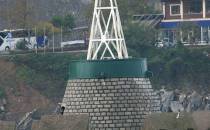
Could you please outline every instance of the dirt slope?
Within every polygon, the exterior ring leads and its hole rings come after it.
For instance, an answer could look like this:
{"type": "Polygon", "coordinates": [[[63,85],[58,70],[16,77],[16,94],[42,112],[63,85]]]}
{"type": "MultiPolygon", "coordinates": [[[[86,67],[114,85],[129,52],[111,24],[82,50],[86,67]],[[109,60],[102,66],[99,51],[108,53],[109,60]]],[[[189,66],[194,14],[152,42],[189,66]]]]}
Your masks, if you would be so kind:
{"type": "Polygon", "coordinates": [[[6,110],[7,114],[11,115],[12,118],[12,116],[16,116],[15,118],[17,119],[24,115],[27,112],[29,112],[33,110],[34,109],[48,109],[49,107],[53,107],[54,105],[52,102],[45,97],[40,94],[37,90],[35,90],[29,86],[28,86],[23,82],[16,77],[16,69],[17,67],[11,62],[5,61],[7,60],[0,59],[0,87],[4,88],[5,89],[7,105],[6,106],[6,110]]]}

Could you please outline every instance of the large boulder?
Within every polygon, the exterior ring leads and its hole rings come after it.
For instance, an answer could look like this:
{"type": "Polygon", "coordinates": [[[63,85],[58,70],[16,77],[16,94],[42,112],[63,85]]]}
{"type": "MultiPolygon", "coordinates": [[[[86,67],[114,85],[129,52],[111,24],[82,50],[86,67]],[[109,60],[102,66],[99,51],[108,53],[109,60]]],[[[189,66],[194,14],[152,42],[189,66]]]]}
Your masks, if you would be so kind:
{"type": "Polygon", "coordinates": [[[207,104],[205,108],[206,111],[210,111],[210,104],[207,104]]]}
{"type": "Polygon", "coordinates": [[[170,104],[170,108],[172,112],[180,112],[184,111],[184,107],[183,106],[180,102],[176,101],[172,101],[170,104]]]}
{"type": "Polygon", "coordinates": [[[175,95],[173,91],[168,91],[167,93],[167,91],[163,89],[163,90],[160,91],[161,99],[161,111],[164,112],[169,112],[170,111],[170,107],[171,101],[175,101],[174,100],[175,95]]]}
{"type": "Polygon", "coordinates": [[[196,92],[194,92],[189,96],[189,100],[188,98],[189,102],[187,109],[187,112],[190,112],[200,110],[201,106],[202,106],[203,98],[201,95],[196,92]]]}

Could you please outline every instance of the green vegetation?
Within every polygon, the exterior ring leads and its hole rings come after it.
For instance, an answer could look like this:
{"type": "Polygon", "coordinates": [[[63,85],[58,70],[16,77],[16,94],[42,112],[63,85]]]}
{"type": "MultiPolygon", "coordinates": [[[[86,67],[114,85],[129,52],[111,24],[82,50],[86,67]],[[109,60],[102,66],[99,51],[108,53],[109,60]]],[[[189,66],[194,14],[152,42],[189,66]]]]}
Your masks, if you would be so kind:
{"type": "Polygon", "coordinates": [[[22,50],[28,50],[29,48],[27,46],[28,42],[26,40],[22,40],[18,42],[16,46],[17,49],[22,50]]]}
{"type": "Polygon", "coordinates": [[[63,17],[61,16],[54,16],[51,21],[54,26],[57,27],[61,27],[63,24],[63,17]]]}
{"type": "Polygon", "coordinates": [[[72,14],[68,14],[68,15],[63,16],[65,17],[59,16],[54,16],[51,21],[54,26],[57,27],[62,27],[66,29],[71,29],[75,27],[75,19],[73,15],[72,14]]]}
{"type": "MultiPolygon", "coordinates": [[[[148,4],[148,1],[142,0],[119,0],[117,1],[119,8],[119,10],[121,18],[122,23],[126,25],[131,19],[132,21],[132,16],[136,14],[144,14],[155,13],[159,12],[153,9],[155,8],[151,8],[148,4]]],[[[87,18],[87,19],[91,20],[93,12],[94,4],[94,2],[96,1],[92,0],[92,2],[87,10],[85,14],[85,15],[87,18]]],[[[104,1],[102,2],[106,2],[103,5],[110,2],[104,1]]]]}
{"type": "Polygon", "coordinates": [[[5,97],[5,92],[4,88],[0,86],[0,99],[5,97]]]}
{"type": "MultiPolygon", "coordinates": [[[[158,48],[154,46],[155,42],[155,37],[156,33],[155,29],[143,27],[138,25],[132,24],[128,24],[124,28],[125,32],[125,36],[130,56],[137,57],[144,57],[148,58],[149,70],[153,72],[155,76],[151,79],[153,85],[156,89],[160,88],[164,86],[168,89],[178,89],[185,90],[192,89],[200,91],[201,90],[205,92],[210,92],[210,88],[209,86],[210,82],[209,78],[210,72],[210,58],[208,55],[210,52],[210,48],[206,47],[200,48],[187,48],[181,45],[181,44],[173,48],[158,48]]],[[[38,55],[32,54],[34,55],[19,56],[15,56],[8,59],[13,62],[18,66],[16,74],[18,80],[23,80],[27,84],[32,87],[38,90],[43,94],[48,97],[52,99],[61,98],[65,90],[67,79],[68,81],[68,66],[70,61],[78,59],[85,59],[85,54],[77,54],[72,55],[68,54],[54,54],[38,55]]]]}
{"type": "MultiPolygon", "coordinates": [[[[129,47],[133,44],[136,48],[129,49],[133,53],[129,55],[135,54],[135,57],[147,57],[148,59],[149,68],[154,74],[152,81],[153,86],[157,89],[164,86],[168,89],[179,89],[183,90],[194,89],[200,91],[210,92],[210,88],[209,86],[210,82],[209,78],[210,72],[210,58],[205,54],[210,53],[210,48],[186,48],[182,46],[178,46],[174,48],[157,48],[151,45],[142,44],[136,41],[131,44],[128,43],[129,47]]],[[[19,56],[15,56],[8,59],[13,62],[18,66],[16,74],[17,79],[23,81],[30,86],[40,91],[44,95],[51,99],[56,100],[62,97],[65,90],[66,85],[68,78],[68,66],[70,61],[80,59],[85,59],[85,54],[69,55],[71,54],[56,54],[38,55],[32,54],[34,55],[19,56]]]]}
{"type": "Polygon", "coordinates": [[[167,88],[172,89],[179,89],[183,90],[188,89],[194,89],[198,91],[210,92],[210,87],[209,85],[210,83],[208,75],[210,75],[210,58],[206,54],[210,52],[210,48],[191,49],[183,47],[175,47],[177,48],[172,48],[164,50],[163,49],[157,50],[159,51],[155,53],[154,52],[155,56],[149,59],[149,67],[154,74],[153,80],[154,86],[158,87],[167,86],[167,88]]]}
{"type": "Polygon", "coordinates": [[[68,66],[70,61],[83,58],[85,56],[82,54],[77,54],[73,55],[67,54],[50,54],[42,55],[30,54],[32,55],[20,56],[14,56],[7,59],[13,62],[18,66],[16,74],[17,79],[23,81],[30,86],[38,90],[44,95],[54,100],[56,100],[62,97],[65,90],[67,79],[68,81],[68,66]]]}
{"type": "MultiPolygon", "coordinates": [[[[210,82],[209,78],[210,72],[210,57],[208,56],[210,52],[210,47],[196,48],[187,48],[181,45],[171,48],[159,48],[155,47],[157,31],[156,29],[148,27],[144,27],[137,24],[132,23],[132,15],[145,13],[147,14],[157,12],[150,7],[145,3],[144,5],[144,0],[136,0],[132,1],[124,0],[118,0],[119,8],[122,20],[124,27],[126,41],[128,48],[130,56],[137,57],[144,57],[148,58],[149,70],[153,72],[155,76],[151,79],[154,87],[156,88],[160,88],[164,86],[169,89],[180,89],[185,90],[190,89],[201,90],[206,92],[210,92],[210,82]]],[[[83,58],[85,60],[84,55],[54,54],[38,55],[32,54],[34,55],[19,56],[15,56],[8,59],[16,64],[18,68],[16,73],[17,79],[22,80],[27,84],[32,87],[38,90],[43,94],[52,99],[58,97],[62,97],[65,90],[66,84],[68,77],[68,65],[71,60],[79,59],[83,58]]],[[[37,31],[38,35],[44,33],[43,28],[45,28],[46,33],[52,33],[52,27],[56,32],[60,32],[59,28],[62,26],[67,29],[72,29],[75,25],[75,21],[73,15],[67,15],[65,16],[54,16],[51,21],[51,23],[41,23],[37,25],[37,31]]],[[[184,29],[188,32],[184,32],[184,37],[187,37],[187,33],[193,30],[197,31],[195,30],[198,28],[194,25],[187,24],[180,25],[180,29],[184,29]]],[[[93,18],[89,16],[92,15],[92,4],[89,12],[86,17],[93,18]]]]}
{"type": "Polygon", "coordinates": [[[142,27],[138,25],[132,24],[125,27],[125,35],[128,48],[129,46],[130,55],[137,57],[144,57],[148,58],[149,68],[154,74],[154,76],[152,79],[153,86],[156,88],[160,88],[164,86],[169,89],[180,89],[184,90],[189,89],[194,89],[199,91],[203,91],[206,92],[210,92],[210,85],[209,87],[210,82],[209,78],[210,72],[210,57],[208,56],[210,53],[210,47],[196,48],[189,48],[185,47],[180,44],[173,48],[158,48],[154,46],[155,40],[156,31],[148,27],[142,27]]]}

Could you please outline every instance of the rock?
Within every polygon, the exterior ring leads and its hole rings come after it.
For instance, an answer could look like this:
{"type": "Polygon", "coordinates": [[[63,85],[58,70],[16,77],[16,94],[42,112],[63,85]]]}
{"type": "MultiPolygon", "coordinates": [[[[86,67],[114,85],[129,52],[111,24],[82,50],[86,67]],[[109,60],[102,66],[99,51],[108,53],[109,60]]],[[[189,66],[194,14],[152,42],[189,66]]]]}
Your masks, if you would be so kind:
{"type": "Polygon", "coordinates": [[[207,104],[205,108],[206,111],[210,111],[210,104],[207,104]]]}
{"type": "Polygon", "coordinates": [[[167,91],[164,89],[163,89],[159,91],[159,94],[161,98],[161,111],[164,112],[173,112],[184,111],[191,112],[203,110],[210,110],[210,95],[204,96],[200,94],[195,91],[190,93],[185,93],[187,94],[180,92],[182,91],[177,90],[173,91],[167,91]]]}
{"type": "Polygon", "coordinates": [[[63,115],[66,105],[61,103],[58,103],[58,104],[54,112],[54,113],[59,115],[63,115]]]}
{"type": "Polygon", "coordinates": [[[193,95],[190,95],[189,99],[190,97],[189,101],[190,103],[188,105],[188,112],[196,111],[199,110],[200,106],[201,108],[202,102],[203,97],[196,92],[195,91],[191,94],[193,95]]]}
{"type": "Polygon", "coordinates": [[[164,112],[169,112],[170,110],[170,105],[171,101],[175,100],[174,99],[174,95],[175,96],[173,91],[171,91],[167,92],[167,91],[163,89],[160,91],[161,99],[161,111],[164,112]]]}
{"type": "Polygon", "coordinates": [[[4,106],[0,106],[0,112],[4,112],[5,111],[5,107],[4,106]]]}
{"type": "Polygon", "coordinates": [[[177,112],[175,113],[180,112],[184,111],[184,108],[182,104],[177,101],[172,101],[170,105],[170,108],[172,112],[177,112]]]}
{"type": "Polygon", "coordinates": [[[180,94],[179,98],[179,102],[182,103],[184,103],[186,100],[186,94],[180,94]]]}
{"type": "Polygon", "coordinates": [[[4,97],[2,101],[3,105],[7,105],[7,101],[4,97]]]}

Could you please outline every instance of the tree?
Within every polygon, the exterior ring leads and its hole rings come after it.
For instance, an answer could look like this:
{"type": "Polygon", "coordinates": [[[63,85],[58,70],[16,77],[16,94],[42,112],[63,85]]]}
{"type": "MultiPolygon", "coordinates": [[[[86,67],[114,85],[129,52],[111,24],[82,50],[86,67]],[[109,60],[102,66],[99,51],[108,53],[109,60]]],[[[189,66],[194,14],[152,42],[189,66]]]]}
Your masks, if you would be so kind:
{"type": "MultiPolygon", "coordinates": [[[[119,10],[122,22],[122,23],[126,23],[132,19],[132,16],[136,14],[147,14],[156,12],[157,11],[153,9],[155,8],[151,8],[148,4],[147,1],[143,0],[117,0],[118,6],[119,6],[119,10]]],[[[93,18],[90,16],[92,16],[94,5],[94,1],[96,0],[92,0],[91,4],[89,5],[89,9],[87,9],[86,16],[88,19],[93,18]]]]}
{"type": "Polygon", "coordinates": [[[73,15],[71,14],[69,14],[65,16],[63,21],[64,23],[63,22],[64,26],[65,27],[68,29],[71,29],[75,27],[75,20],[73,15]]]}
{"type": "Polygon", "coordinates": [[[23,50],[28,50],[30,48],[27,47],[28,43],[25,39],[20,41],[19,41],[16,46],[18,48],[16,49],[23,50]]]}
{"type": "Polygon", "coordinates": [[[63,17],[59,16],[56,16],[52,17],[51,23],[56,27],[60,27],[63,26],[63,17]]]}
{"type": "Polygon", "coordinates": [[[54,16],[51,21],[52,24],[56,27],[64,27],[66,29],[71,29],[75,27],[75,19],[73,15],[72,14],[68,14],[63,17],[61,16],[54,16]]]}
{"type": "Polygon", "coordinates": [[[154,46],[156,39],[156,30],[153,28],[141,26],[142,25],[132,23],[128,23],[127,26],[125,26],[124,30],[125,34],[125,38],[127,45],[130,49],[134,50],[146,56],[146,54],[143,54],[146,50],[147,52],[146,48],[149,47],[154,46]]]}
{"type": "Polygon", "coordinates": [[[5,89],[4,91],[3,87],[0,86],[0,99],[5,97],[5,89]]]}
{"type": "Polygon", "coordinates": [[[179,36],[177,40],[177,41],[181,39],[181,34],[183,39],[185,42],[186,40],[190,43],[195,43],[196,39],[199,39],[200,35],[200,28],[196,23],[190,22],[183,22],[179,24],[178,29],[179,30],[178,34],[179,32],[178,36],[179,36]],[[179,33],[182,32],[182,34],[179,33]]]}
{"type": "Polygon", "coordinates": [[[17,0],[13,1],[9,0],[7,0],[3,3],[5,5],[3,7],[0,11],[1,11],[1,15],[0,17],[7,23],[7,27],[8,29],[15,28],[27,28],[33,26],[35,22],[34,11],[33,6],[29,4],[29,0],[17,0]]]}
{"type": "Polygon", "coordinates": [[[27,28],[31,26],[33,26],[34,22],[33,12],[33,8],[29,5],[28,0],[16,0],[12,6],[12,11],[11,9],[8,15],[10,15],[11,19],[11,25],[15,26],[17,28],[27,28]]]}
{"type": "Polygon", "coordinates": [[[60,31],[60,29],[56,27],[51,23],[47,22],[38,22],[40,23],[36,24],[37,34],[39,36],[43,36],[44,35],[44,31],[45,31],[45,35],[49,35],[48,36],[53,34],[53,30],[55,34],[56,33],[59,33],[60,31]]]}

